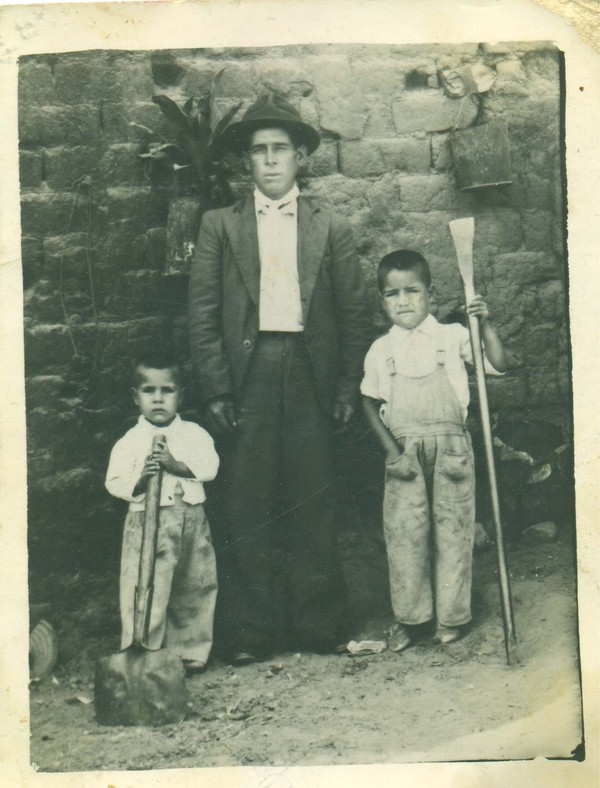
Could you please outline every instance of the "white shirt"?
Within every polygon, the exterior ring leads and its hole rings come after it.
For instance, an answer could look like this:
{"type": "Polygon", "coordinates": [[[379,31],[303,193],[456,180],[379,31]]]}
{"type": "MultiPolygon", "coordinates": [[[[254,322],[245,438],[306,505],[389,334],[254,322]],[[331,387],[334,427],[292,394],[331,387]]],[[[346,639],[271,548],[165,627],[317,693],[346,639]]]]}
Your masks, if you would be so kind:
{"type": "Polygon", "coordinates": [[[130,429],[114,446],[111,453],[105,484],[108,491],[114,496],[130,502],[130,511],[143,511],[145,504],[145,493],[134,496],[133,490],[140,478],[145,461],[151,450],[153,437],[157,434],[162,434],[166,437],[168,449],[176,460],[184,463],[193,474],[193,478],[182,478],[163,470],[160,506],[173,505],[175,487],[179,483],[183,491],[183,500],[190,504],[203,503],[206,499],[203,482],[215,479],[219,465],[219,459],[212,439],[208,432],[195,423],[183,420],[177,414],[175,418],[168,426],[155,426],[140,415],[137,425],[130,429]]]}
{"type": "MultiPolygon", "coordinates": [[[[431,373],[436,369],[438,348],[445,350],[444,362],[446,375],[456,395],[465,419],[470,398],[467,373],[465,362],[473,364],[472,351],[469,332],[467,328],[457,323],[449,324],[440,324],[430,313],[418,326],[411,330],[404,329],[394,324],[388,333],[376,340],[367,353],[364,364],[364,375],[361,385],[361,394],[386,403],[389,399],[391,386],[390,375],[386,360],[393,357],[396,370],[407,377],[421,377],[431,373]]],[[[500,375],[489,362],[485,358],[485,371],[491,374],[500,375]]],[[[382,417],[385,422],[385,408],[382,408],[382,417]]]]}
{"type": "Polygon", "coordinates": [[[254,194],[259,247],[260,269],[259,327],[261,331],[284,331],[297,332],[303,330],[303,319],[297,261],[297,199],[300,189],[295,185],[282,199],[271,200],[255,188],[254,194]]]}

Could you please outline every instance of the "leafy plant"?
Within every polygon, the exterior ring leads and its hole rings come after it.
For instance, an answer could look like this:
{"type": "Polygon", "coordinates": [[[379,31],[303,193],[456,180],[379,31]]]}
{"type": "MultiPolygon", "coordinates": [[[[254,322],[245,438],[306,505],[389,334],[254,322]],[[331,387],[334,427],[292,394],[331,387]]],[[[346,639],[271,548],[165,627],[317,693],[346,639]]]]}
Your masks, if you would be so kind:
{"type": "MultiPolygon", "coordinates": [[[[199,98],[191,97],[181,107],[166,95],[156,95],[151,98],[159,108],[175,133],[175,142],[153,142],[149,144],[147,152],[139,155],[151,165],[155,163],[166,164],[177,178],[179,172],[189,175],[190,169],[193,173],[193,179],[201,194],[225,204],[233,202],[234,196],[228,181],[230,170],[226,163],[222,160],[223,152],[219,144],[222,133],[241,106],[242,102],[235,104],[222,113],[216,103],[216,94],[224,68],[214,76],[209,92],[199,98]]],[[[151,133],[149,129],[134,123],[136,127],[151,133]]]]}

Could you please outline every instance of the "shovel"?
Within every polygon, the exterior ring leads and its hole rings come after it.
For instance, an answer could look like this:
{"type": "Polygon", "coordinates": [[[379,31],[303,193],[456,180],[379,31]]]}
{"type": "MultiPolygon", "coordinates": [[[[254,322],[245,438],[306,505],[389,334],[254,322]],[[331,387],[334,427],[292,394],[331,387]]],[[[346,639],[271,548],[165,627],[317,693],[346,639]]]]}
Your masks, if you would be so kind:
{"type": "MultiPolygon", "coordinates": [[[[179,657],[165,649],[152,651],[148,644],[151,613],[162,472],[160,471],[154,476],[150,477],[146,492],[143,530],[138,579],[134,600],[134,632],[132,644],[120,652],[98,660],[96,668],[95,687],[96,718],[99,723],[109,725],[158,725],[179,722],[184,718],[187,704],[187,692],[185,684],[183,663],[179,657]]],[[[153,452],[163,436],[157,434],[153,439],[153,452]]]]}
{"type": "MultiPolygon", "coordinates": [[[[508,666],[514,664],[517,660],[515,627],[509,579],[505,554],[495,467],[482,346],[478,318],[468,315],[468,320],[479,400],[480,417],[484,442],[489,486],[495,532],[498,572],[501,596],[505,646],[508,666]]],[[[473,274],[473,253],[474,219],[470,217],[451,221],[449,225],[457,255],[459,269],[467,304],[475,297],[473,274]]]]}

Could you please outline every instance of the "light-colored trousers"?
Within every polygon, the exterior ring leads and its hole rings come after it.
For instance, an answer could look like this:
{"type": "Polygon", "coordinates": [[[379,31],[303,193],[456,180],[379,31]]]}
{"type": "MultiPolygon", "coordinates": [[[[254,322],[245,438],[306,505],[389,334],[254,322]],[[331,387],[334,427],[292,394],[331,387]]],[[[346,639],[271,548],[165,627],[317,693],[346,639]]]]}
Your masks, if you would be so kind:
{"type": "Polygon", "coordinates": [[[425,623],[435,617],[438,623],[450,627],[463,625],[471,620],[472,555],[475,517],[474,472],[473,456],[469,435],[458,435],[407,436],[404,440],[404,453],[394,462],[386,466],[384,505],[384,530],[389,564],[392,605],[397,622],[410,625],[425,623]]]}
{"type": "MultiPolygon", "coordinates": [[[[172,506],[161,507],[160,511],[148,645],[152,649],[167,647],[183,658],[206,662],[211,650],[213,639],[213,622],[217,591],[216,565],[208,521],[202,504],[191,505],[184,502],[179,487],[172,506]]],[[[133,641],[135,592],[138,576],[144,516],[143,512],[128,512],[125,523],[122,548],[120,582],[120,605],[122,629],[121,649],[129,647],[133,641]]]]}

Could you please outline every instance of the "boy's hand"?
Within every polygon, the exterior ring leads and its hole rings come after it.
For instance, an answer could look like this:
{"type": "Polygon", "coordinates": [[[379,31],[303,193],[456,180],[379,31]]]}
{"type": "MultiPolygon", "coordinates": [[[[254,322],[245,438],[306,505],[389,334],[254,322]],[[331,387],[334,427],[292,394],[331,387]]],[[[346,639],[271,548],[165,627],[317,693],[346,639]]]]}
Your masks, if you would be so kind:
{"type": "Polygon", "coordinates": [[[133,491],[133,495],[139,495],[146,491],[149,479],[157,474],[160,469],[160,465],[157,459],[154,458],[153,455],[149,455],[145,460],[143,468],[139,479],[133,491]]]}
{"type": "Polygon", "coordinates": [[[165,470],[176,475],[179,469],[179,463],[170,452],[167,443],[166,438],[163,437],[160,441],[157,442],[156,447],[151,456],[155,463],[165,470]]]}
{"type": "Polygon", "coordinates": [[[476,295],[467,306],[466,311],[468,315],[479,318],[482,323],[489,319],[489,311],[486,303],[483,299],[481,295],[476,295]]]}

